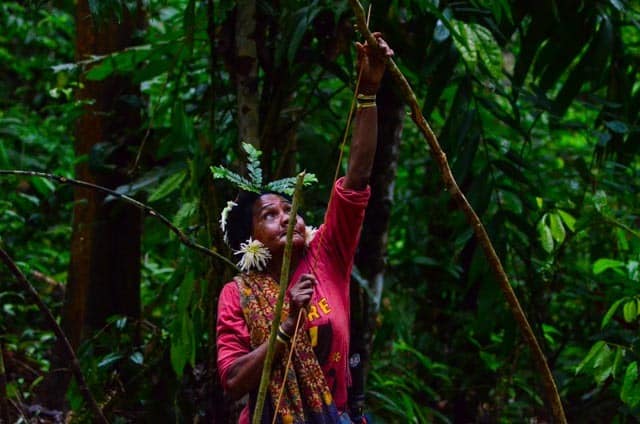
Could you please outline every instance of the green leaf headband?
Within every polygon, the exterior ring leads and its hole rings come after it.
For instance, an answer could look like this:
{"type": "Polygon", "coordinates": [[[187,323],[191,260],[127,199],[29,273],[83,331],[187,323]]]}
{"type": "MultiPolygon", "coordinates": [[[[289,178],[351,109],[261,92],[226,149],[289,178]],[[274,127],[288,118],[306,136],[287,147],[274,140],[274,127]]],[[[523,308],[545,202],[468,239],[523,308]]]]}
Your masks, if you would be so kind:
{"type": "MultiPolygon", "coordinates": [[[[294,193],[297,178],[293,177],[279,179],[263,185],[263,178],[259,158],[263,153],[250,144],[243,142],[242,147],[247,154],[248,162],[247,166],[249,177],[248,179],[221,166],[214,166],[210,167],[214,179],[225,179],[235,185],[241,190],[252,192],[259,194],[267,192],[281,193],[290,196],[294,193]]],[[[229,244],[227,232],[227,220],[229,213],[236,204],[234,201],[228,201],[226,206],[221,213],[220,226],[224,235],[224,240],[227,245],[229,244]]],[[[302,185],[307,186],[318,181],[315,175],[311,173],[306,173],[302,185]]]]}
{"type": "MultiPolygon", "coordinates": [[[[279,179],[263,185],[262,171],[259,159],[263,153],[250,144],[243,142],[242,146],[248,157],[248,169],[249,179],[243,177],[221,166],[213,166],[210,168],[213,174],[214,179],[226,179],[240,189],[260,194],[266,192],[272,192],[285,194],[289,196],[293,195],[295,188],[296,178],[294,177],[279,179]]],[[[306,186],[318,181],[314,173],[305,173],[303,185],[306,186]]]]}

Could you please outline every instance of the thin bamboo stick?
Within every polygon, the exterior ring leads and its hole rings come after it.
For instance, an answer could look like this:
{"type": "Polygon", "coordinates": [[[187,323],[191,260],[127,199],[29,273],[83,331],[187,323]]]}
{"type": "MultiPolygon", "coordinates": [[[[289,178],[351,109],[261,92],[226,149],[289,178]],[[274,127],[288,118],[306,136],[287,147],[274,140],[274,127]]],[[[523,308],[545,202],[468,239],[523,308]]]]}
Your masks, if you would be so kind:
{"type": "MultiPolygon", "coordinates": [[[[252,424],[260,424],[263,409],[270,378],[272,365],[275,352],[276,335],[277,329],[280,324],[280,316],[282,311],[285,293],[289,282],[289,273],[291,257],[293,232],[295,227],[300,193],[303,185],[305,172],[301,172],[297,177],[295,190],[292,203],[287,231],[286,241],[279,283],[280,287],[269,338],[267,351],[263,367],[255,408],[252,420],[252,424]]],[[[277,409],[273,414],[278,414],[277,409]]]]}

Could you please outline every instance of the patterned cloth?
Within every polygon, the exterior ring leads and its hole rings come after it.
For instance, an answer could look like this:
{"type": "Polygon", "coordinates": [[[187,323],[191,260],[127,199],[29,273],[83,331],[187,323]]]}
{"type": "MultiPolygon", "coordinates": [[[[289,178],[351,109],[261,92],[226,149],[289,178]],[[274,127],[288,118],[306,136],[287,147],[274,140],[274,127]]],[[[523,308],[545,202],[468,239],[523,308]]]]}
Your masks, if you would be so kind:
{"type": "MultiPolygon", "coordinates": [[[[339,416],[323,373],[312,348],[307,331],[298,331],[292,362],[285,377],[283,377],[290,350],[290,345],[274,361],[268,390],[273,408],[265,408],[262,418],[263,423],[272,421],[271,415],[276,408],[275,402],[278,398],[283,380],[285,380],[285,388],[278,410],[281,423],[339,423],[339,416]]],[[[269,337],[279,290],[279,284],[268,276],[259,273],[251,272],[236,277],[235,281],[239,289],[241,306],[250,331],[251,347],[254,349],[263,344],[269,337]]],[[[281,321],[287,318],[289,307],[288,303],[285,299],[281,321]]],[[[253,413],[255,405],[251,405],[249,410],[253,413]]],[[[252,404],[256,400],[252,396],[252,404]]]]}

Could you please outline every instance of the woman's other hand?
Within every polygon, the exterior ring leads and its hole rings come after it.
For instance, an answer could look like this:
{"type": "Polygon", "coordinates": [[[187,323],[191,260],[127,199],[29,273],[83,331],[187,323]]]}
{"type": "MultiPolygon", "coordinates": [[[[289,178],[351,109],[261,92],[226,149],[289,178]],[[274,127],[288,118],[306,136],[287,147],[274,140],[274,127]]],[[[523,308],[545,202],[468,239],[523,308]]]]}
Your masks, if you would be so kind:
{"type": "Polygon", "coordinates": [[[289,290],[290,308],[288,318],[282,324],[283,330],[289,335],[293,335],[297,320],[300,310],[307,308],[312,298],[314,287],[317,283],[316,277],[311,274],[302,274],[294,285],[289,290]]]}

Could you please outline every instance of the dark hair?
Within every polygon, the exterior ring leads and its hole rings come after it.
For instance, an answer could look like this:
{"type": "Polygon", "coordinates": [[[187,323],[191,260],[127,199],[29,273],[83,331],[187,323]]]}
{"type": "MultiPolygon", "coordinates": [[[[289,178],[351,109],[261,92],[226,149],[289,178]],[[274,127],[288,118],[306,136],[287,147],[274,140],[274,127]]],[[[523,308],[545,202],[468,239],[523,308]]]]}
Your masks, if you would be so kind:
{"type": "Polygon", "coordinates": [[[253,205],[262,195],[269,194],[273,194],[281,197],[291,202],[291,198],[285,194],[266,191],[259,194],[254,192],[240,191],[235,200],[236,206],[233,207],[229,213],[227,220],[227,235],[230,248],[236,250],[240,250],[240,244],[246,242],[252,234],[253,212],[253,205]]]}
{"type": "Polygon", "coordinates": [[[227,234],[229,245],[233,250],[239,250],[241,243],[246,242],[251,235],[252,231],[253,211],[253,204],[262,195],[254,192],[241,191],[235,199],[236,206],[233,207],[229,213],[227,220],[227,234]]]}

